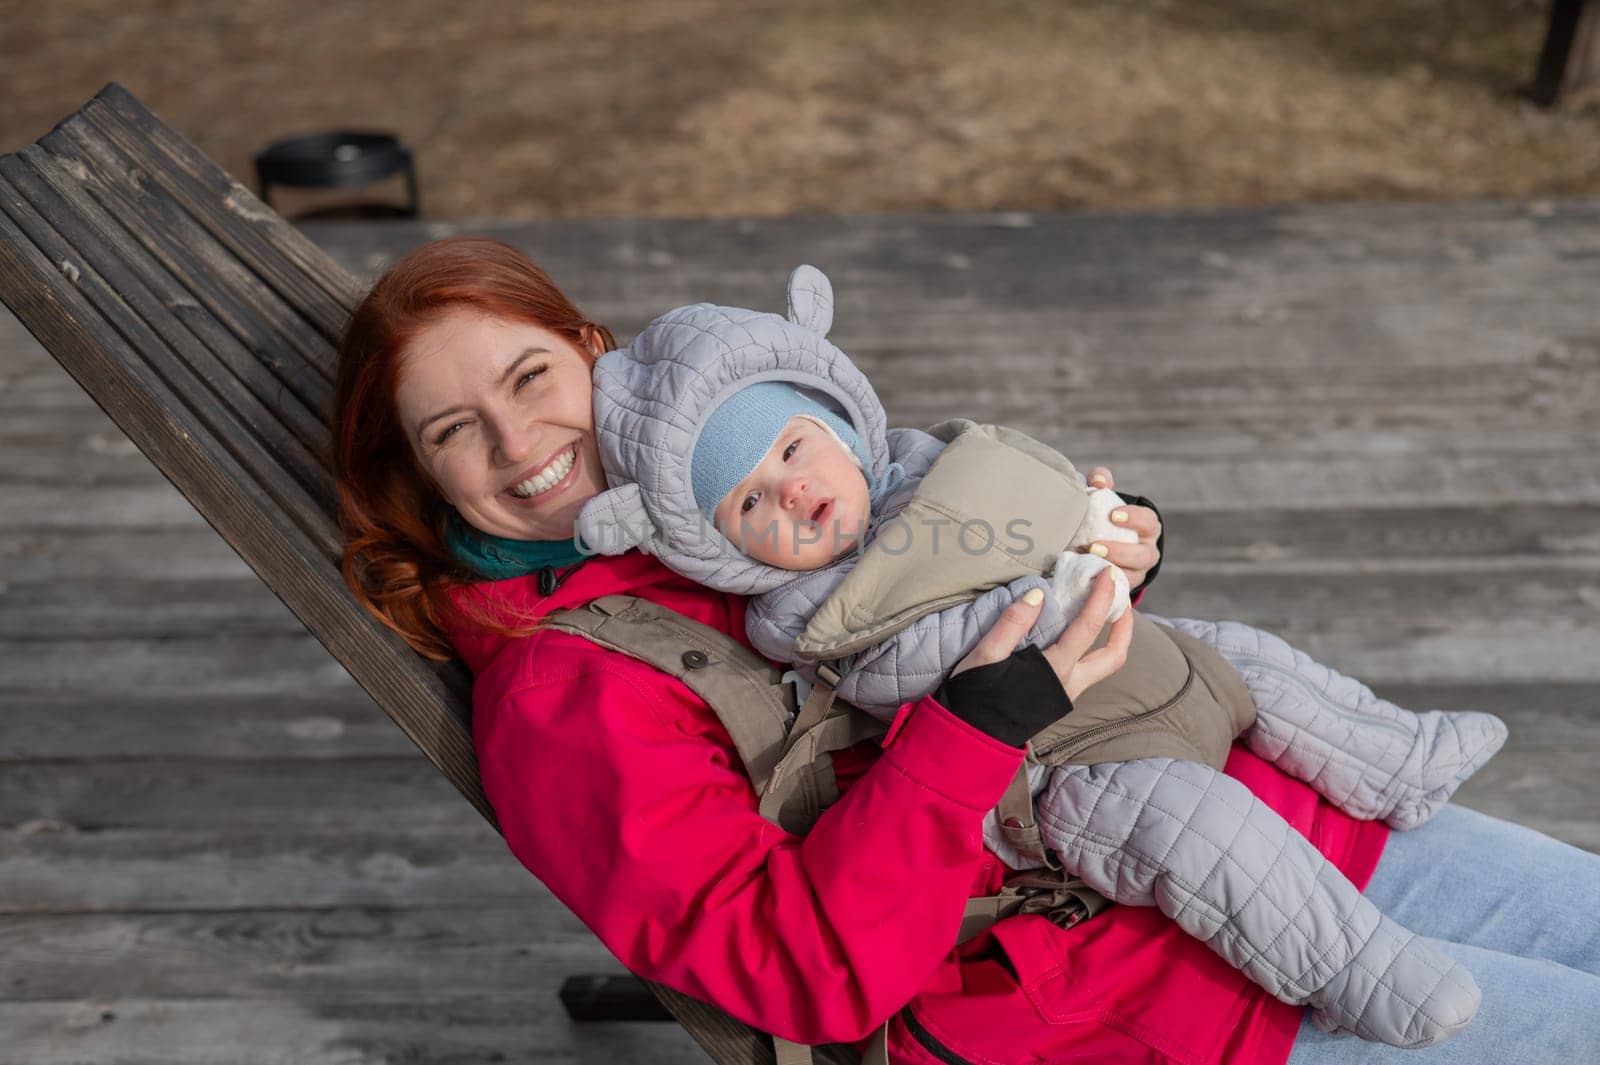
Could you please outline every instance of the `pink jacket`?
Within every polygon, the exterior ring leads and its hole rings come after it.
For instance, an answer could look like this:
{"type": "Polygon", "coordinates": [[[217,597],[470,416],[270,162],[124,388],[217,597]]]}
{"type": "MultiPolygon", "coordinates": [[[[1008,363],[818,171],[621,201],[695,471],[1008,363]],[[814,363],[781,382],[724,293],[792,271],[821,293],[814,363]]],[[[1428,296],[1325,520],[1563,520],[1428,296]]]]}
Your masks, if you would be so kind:
{"type": "MultiPolygon", "coordinates": [[[[1118,906],[1068,932],[1039,917],[1012,917],[956,952],[951,949],[967,896],[994,893],[1007,871],[981,844],[980,821],[1011,780],[1023,753],[971,729],[930,699],[906,706],[883,744],[866,743],[837,759],[842,797],[804,838],[789,835],[761,817],[730,740],[709,708],[679,682],[631,658],[557,631],[511,640],[474,631],[451,634],[474,675],[474,734],[484,786],[512,850],[632,971],[717,1005],[755,1027],[807,1044],[861,1040],[892,1016],[890,1058],[896,1062],[1272,1063],[1285,1060],[1303,1012],[1273,999],[1154,910],[1118,906]]],[[[477,585],[468,593],[534,616],[617,592],[642,596],[744,640],[744,600],[694,584],[634,551],[585,563],[549,598],[540,597],[533,576],[477,585]]],[[[1226,766],[1362,886],[1374,870],[1388,830],[1351,819],[1238,746],[1226,766]]]]}

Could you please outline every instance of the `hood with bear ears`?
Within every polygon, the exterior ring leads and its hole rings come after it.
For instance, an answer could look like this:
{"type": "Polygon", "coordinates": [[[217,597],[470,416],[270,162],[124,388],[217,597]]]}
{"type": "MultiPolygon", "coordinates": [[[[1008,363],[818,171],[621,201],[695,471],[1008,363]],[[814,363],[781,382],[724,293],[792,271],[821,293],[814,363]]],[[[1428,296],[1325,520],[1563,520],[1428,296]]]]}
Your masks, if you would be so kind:
{"type": "Polygon", "coordinates": [[[689,579],[721,591],[746,595],[762,594],[795,578],[797,573],[750,560],[706,520],[695,501],[689,472],[694,448],[709,414],[740,388],[765,380],[791,381],[832,402],[855,429],[871,463],[866,471],[869,484],[879,484],[889,466],[885,412],[867,379],[826,336],[833,318],[832,285],[816,267],[799,266],[789,278],[787,316],[708,304],[682,306],[655,319],[628,346],[604,354],[593,372],[595,429],[608,489],[584,504],[575,529],[586,551],[615,555],[637,547],[689,579]]]}

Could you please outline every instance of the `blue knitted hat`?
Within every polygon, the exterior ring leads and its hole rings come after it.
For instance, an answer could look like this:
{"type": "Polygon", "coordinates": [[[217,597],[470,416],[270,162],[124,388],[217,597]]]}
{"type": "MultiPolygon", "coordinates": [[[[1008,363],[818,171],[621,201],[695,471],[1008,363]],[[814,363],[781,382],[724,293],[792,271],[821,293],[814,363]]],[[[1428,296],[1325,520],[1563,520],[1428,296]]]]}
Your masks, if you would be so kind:
{"type": "Polygon", "coordinates": [[[859,437],[846,420],[806,394],[802,388],[783,381],[761,381],[739,390],[716,408],[704,423],[691,460],[691,482],[696,504],[709,521],[724,496],[757,467],[789,420],[796,415],[807,415],[825,424],[856,456],[859,464],[866,468],[859,437]]]}

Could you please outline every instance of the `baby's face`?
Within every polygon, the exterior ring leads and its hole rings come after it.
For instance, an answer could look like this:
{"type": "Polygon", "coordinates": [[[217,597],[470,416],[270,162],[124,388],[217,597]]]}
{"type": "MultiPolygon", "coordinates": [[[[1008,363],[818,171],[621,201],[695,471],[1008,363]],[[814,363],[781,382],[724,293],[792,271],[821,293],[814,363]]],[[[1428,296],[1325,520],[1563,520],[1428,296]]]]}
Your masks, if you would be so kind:
{"type": "Polygon", "coordinates": [[[716,527],[749,557],[765,564],[792,570],[809,570],[823,567],[856,547],[865,531],[870,514],[869,490],[863,474],[852,455],[833,434],[813,420],[800,416],[792,417],[754,471],[724,497],[714,513],[716,527]]]}

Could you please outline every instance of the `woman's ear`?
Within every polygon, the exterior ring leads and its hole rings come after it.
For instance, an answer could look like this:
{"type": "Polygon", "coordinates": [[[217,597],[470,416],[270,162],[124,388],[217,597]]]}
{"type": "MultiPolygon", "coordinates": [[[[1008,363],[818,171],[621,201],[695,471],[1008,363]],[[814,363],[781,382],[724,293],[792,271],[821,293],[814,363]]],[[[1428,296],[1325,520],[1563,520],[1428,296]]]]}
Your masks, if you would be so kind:
{"type": "Polygon", "coordinates": [[[583,350],[593,359],[597,359],[605,353],[605,346],[599,330],[591,324],[587,324],[582,327],[581,337],[583,350]]]}

